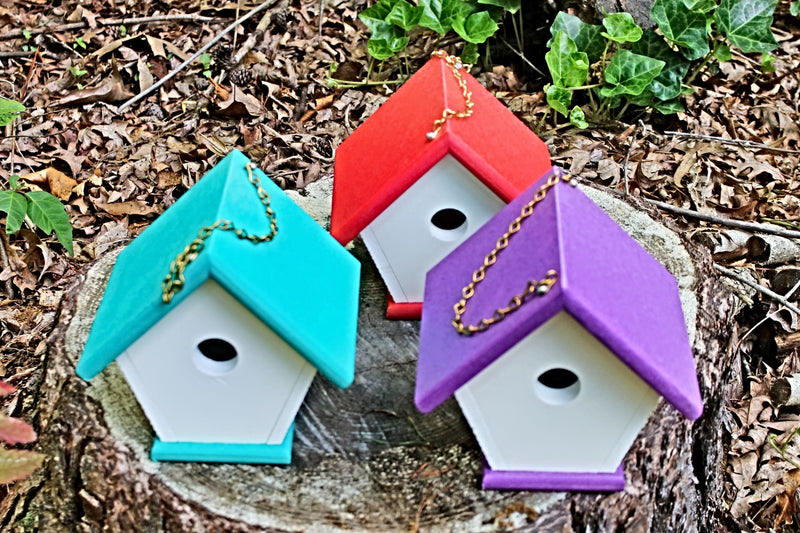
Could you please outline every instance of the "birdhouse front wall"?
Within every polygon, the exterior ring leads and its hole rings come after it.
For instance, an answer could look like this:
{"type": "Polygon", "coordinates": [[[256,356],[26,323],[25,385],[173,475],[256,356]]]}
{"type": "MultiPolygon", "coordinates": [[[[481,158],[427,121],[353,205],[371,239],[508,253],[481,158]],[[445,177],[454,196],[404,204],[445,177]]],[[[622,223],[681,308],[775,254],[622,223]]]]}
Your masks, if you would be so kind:
{"type": "Polygon", "coordinates": [[[566,312],[562,311],[523,339],[454,393],[475,435],[492,470],[547,472],[615,472],[661,397],[566,312]]]}
{"type": "Polygon", "coordinates": [[[395,302],[422,302],[426,272],[452,251],[500,210],[506,204],[449,153],[410,187],[364,229],[360,234],[395,302]]]}
{"type": "Polygon", "coordinates": [[[313,366],[213,280],[208,280],[182,301],[116,360],[159,438],[164,442],[280,444],[292,423],[316,372],[313,366]]]}

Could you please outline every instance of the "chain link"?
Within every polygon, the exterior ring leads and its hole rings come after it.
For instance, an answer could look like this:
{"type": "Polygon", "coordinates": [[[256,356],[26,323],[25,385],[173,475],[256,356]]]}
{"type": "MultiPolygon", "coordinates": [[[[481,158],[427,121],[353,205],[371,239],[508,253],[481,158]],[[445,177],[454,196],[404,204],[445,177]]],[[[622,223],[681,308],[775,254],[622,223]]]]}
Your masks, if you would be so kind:
{"type": "Polygon", "coordinates": [[[463,111],[456,111],[449,108],[445,108],[440,119],[433,122],[433,128],[426,136],[428,141],[434,140],[447,121],[452,118],[466,118],[472,115],[474,106],[472,98],[472,93],[467,86],[467,81],[463,74],[463,70],[467,72],[472,68],[472,64],[463,63],[459,57],[447,54],[444,50],[438,50],[432,54],[432,57],[442,59],[449,66],[461,89],[465,103],[465,107],[463,111]]]}
{"type": "Polygon", "coordinates": [[[249,233],[244,229],[236,228],[232,221],[221,219],[211,225],[203,227],[198,233],[196,238],[171,262],[169,273],[162,282],[162,300],[165,304],[169,304],[176,293],[183,289],[185,282],[184,271],[199,255],[205,247],[205,242],[215,230],[232,231],[239,239],[246,240],[254,244],[270,241],[276,236],[278,229],[275,214],[270,205],[271,199],[267,191],[263,188],[259,179],[252,171],[257,166],[249,161],[245,166],[248,174],[248,180],[256,189],[260,201],[264,207],[266,216],[270,224],[270,232],[263,235],[254,235],[249,233]]]}
{"type": "Polygon", "coordinates": [[[472,274],[472,281],[461,290],[462,298],[453,308],[455,315],[451,323],[459,334],[467,336],[486,330],[492,325],[503,320],[505,316],[517,310],[532,296],[545,296],[558,279],[558,273],[554,270],[548,270],[544,278],[540,280],[529,281],[522,292],[512,297],[507,306],[495,310],[490,317],[481,319],[476,325],[464,324],[462,317],[466,310],[468,300],[474,296],[476,287],[485,277],[486,271],[495,264],[499,253],[509,245],[510,240],[521,228],[523,221],[532,215],[535,206],[545,198],[549,190],[561,181],[568,181],[573,187],[577,185],[577,180],[555,174],[535,192],[533,199],[522,207],[519,215],[509,224],[508,229],[496,242],[495,248],[484,257],[483,265],[472,274]]]}

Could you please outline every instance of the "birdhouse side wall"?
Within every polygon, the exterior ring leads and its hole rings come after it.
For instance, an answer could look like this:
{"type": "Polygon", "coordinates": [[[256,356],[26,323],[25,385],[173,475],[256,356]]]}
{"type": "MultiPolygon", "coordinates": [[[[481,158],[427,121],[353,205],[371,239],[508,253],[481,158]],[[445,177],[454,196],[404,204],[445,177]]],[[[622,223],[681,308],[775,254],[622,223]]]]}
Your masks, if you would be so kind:
{"type": "Polygon", "coordinates": [[[281,444],[317,371],[314,367],[213,280],[209,280],[181,302],[116,360],[159,438],[166,442],[281,444]]]}
{"type": "Polygon", "coordinates": [[[444,157],[379,215],[360,234],[395,302],[422,302],[426,273],[499,211],[506,204],[450,154],[444,157]]]}
{"type": "Polygon", "coordinates": [[[661,397],[568,314],[562,311],[518,343],[457,391],[455,395],[481,447],[489,465],[494,470],[553,472],[615,472],[661,397]]]}

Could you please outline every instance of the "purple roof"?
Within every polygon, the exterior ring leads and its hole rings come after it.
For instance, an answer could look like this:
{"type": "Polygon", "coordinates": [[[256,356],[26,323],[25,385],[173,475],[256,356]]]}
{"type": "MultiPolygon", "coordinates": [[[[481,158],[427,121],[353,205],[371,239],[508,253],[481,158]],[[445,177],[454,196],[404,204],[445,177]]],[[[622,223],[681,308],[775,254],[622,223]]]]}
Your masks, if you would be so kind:
{"type": "Polygon", "coordinates": [[[432,410],[528,334],[560,311],[565,310],[656,391],[688,418],[694,420],[702,414],[702,401],[676,283],[672,275],[581,191],[563,182],[558,183],[534,209],[533,215],[527,219],[477,287],[462,319],[472,325],[507,304],[512,296],[521,292],[528,281],[541,279],[550,268],[558,271],[559,279],[546,296],[530,298],[521,308],[487,330],[469,337],[459,335],[451,324],[454,304],[460,299],[461,290],[510,223],[552,173],[561,171],[554,168],[511,203],[427,274],[420,337],[420,345],[415,400],[417,407],[424,412],[432,410]]]}

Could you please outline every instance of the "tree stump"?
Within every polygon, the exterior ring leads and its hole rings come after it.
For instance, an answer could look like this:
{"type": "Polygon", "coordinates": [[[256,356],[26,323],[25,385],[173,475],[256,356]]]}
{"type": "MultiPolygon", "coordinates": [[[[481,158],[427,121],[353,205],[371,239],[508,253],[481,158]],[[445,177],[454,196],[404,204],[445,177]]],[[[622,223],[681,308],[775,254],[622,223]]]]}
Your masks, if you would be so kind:
{"type": "MultiPolygon", "coordinates": [[[[385,289],[361,243],[351,247],[363,266],[355,384],[343,391],[317,376],[297,419],[292,465],[284,466],[175,463],[154,463],[148,459],[153,431],[114,363],[88,385],[73,373],[114,259],[109,254],[84,274],[64,299],[38,384],[35,421],[40,431],[39,447],[48,457],[44,466],[30,478],[12,486],[0,509],[3,531],[159,532],[166,531],[364,532],[423,531],[474,532],[506,530],[556,532],[583,531],[719,531],[723,513],[721,413],[729,354],[731,299],[716,281],[705,255],[649,216],[644,205],[633,206],[593,189],[584,189],[677,276],[692,336],[706,413],[693,425],[663,401],[624,460],[627,490],[610,494],[480,491],[481,452],[453,399],[429,415],[418,413],[413,404],[419,322],[385,321],[385,289]]],[[[311,185],[307,197],[294,196],[322,223],[329,209],[330,178],[311,185]]],[[[542,438],[561,438],[542,428],[542,438]]],[[[593,436],[586,434],[586,446],[591,446],[593,436]]]]}

